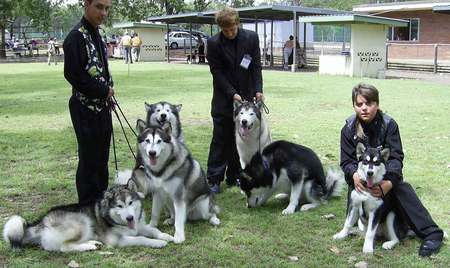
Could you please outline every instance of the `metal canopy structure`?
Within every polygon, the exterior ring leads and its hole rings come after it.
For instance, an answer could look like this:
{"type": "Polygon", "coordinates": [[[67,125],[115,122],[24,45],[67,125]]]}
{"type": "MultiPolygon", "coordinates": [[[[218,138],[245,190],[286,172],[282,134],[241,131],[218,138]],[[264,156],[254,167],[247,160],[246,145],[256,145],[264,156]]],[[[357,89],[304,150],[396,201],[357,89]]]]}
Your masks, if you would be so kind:
{"type": "MultiPolygon", "coordinates": [[[[299,6],[265,5],[267,6],[236,8],[238,12],[242,22],[249,22],[259,20],[269,20],[286,21],[293,20],[294,13],[298,16],[324,15],[339,14],[348,14],[349,12],[318,8],[311,8],[299,6]]],[[[169,24],[182,23],[215,24],[214,17],[218,11],[207,11],[203,12],[199,12],[162,16],[146,18],[146,21],[153,22],[161,22],[169,24]]]]}
{"type": "MultiPolygon", "coordinates": [[[[264,59],[266,59],[267,48],[266,47],[266,22],[271,21],[271,36],[273,33],[273,21],[293,21],[293,32],[294,40],[297,40],[298,24],[297,18],[300,16],[327,15],[348,14],[352,14],[346,11],[342,11],[319,8],[313,8],[298,6],[266,5],[265,6],[251,7],[237,8],[241,22],[255,22],[256,32],[257,30],[257,22],[264,22],[264,48],[263,46],[264,59]]],[[[219,11],[206,11],[204,12],[199,12],[153,17],[146,18],[146,21],[151,22],[159,22],[167,24],[167,31],[169,31],[169,24],[184,23],[188,23],[191,30],[192,28],[192,24],[215,24],[215,14],[219,11]]],[[[292,71],[295,72],[296,66],[296,47],[294,45],[292,71]]],[[[273,37],[271,37],[270,49],[271,53],[270,66],[273,66],[273,37]]],[[[167,38],[167,62],[170,62],[169,43],[169,38],[167,38]]],[[[305,33],[303,43],[306,52],[306,25],[304,25],[305,33]]],[[[192,45],[191,47],[191,55],[192,53],[192,45]]]]}
{"type": "Polygon", "coordinates": [[[303,17],[299,18],[299,22],[302,22],[316,24],[335,24],[333,25],[340,24],[338,25],[347,24],[377,24],[393,26],[398,27],[406,27],[409,25],[409,21],[398,19],[394,19],[368,15],[364,15],[353,14],[349,15],[342,15],[320,16],[311,16],[303,17]]]}
{"type": "Polygon", "coordinates": [[[450,5],[443,5],[439,6],[434,6],[433,8],[433,12],[438,13],[446,14],[450,14],[450,5]]]}

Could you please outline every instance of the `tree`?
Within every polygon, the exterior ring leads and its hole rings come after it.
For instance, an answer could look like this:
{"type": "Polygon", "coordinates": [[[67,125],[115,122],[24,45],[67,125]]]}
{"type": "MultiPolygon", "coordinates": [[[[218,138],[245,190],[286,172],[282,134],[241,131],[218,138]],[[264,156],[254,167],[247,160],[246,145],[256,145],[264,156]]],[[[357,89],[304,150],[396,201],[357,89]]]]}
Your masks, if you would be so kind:
{"type": "MultiPolygon", "coordinates": [[[[5,48],[5,36],[6,28],[14,23],[16,19],[25,17],[30,19],[31,24],[36,27],[42,30],[47,30],[50,28],[51,24],[48,18],[50,17],[52,4],[50,0],[0,0],[0,30],[2,38],[0,46],[0,57],[6,57],[5,48]]],[[[54,3],[58,5],[58,2],[54,3]]]]}

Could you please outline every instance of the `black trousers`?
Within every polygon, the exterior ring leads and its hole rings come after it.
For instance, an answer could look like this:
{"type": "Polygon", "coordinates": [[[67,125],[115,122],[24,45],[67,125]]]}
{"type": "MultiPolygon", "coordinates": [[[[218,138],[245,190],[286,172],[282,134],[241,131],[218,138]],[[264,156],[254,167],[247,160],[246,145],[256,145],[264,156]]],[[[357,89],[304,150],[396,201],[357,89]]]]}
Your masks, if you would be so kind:
{"type": "Polygon", "coordinates": [[[69,102],[69,109],[78,144],[78,155],[79,161],[76,176],[76,184],[79,201],[80,204],[87,204],[101,197],[103,192],[107,189],[109,176],[108,171],[108,164],[112,127],[112,120],[109,108],[105,108],[100,113],[95,113],[83,105],[79,100],[72,96],[69,102]]]}
{"type": "MultiPolygon", "coordinates": [[[[414,231],[419,238],[423,239],[428,238],[426,239],[442,240],[443,236],[443,232],[433,220],[431,216],[418,197],[412,186],[409,183],[401,182],[391,190],[384,199],[389,199],[393,209],[403,222],[407,223],[410,228],[414,231]]],[[[349,197],[353,187],[349,187],[348,196],[349,197]]],[[[347,205],[347,210],[348,210],[349,202],[347,205]]],[[[348,197],[348,203],[350,199],[348,197]]]]}
{"type": "Polygon", "coordinates": [[[208,182],[212,184],[218,184],[225,179],[224,178],[225,172],[228,180],[234,180],[240,172],[240,165],[239,158],[236,146],[234,128],[234,123],[232,118],[218,115],[213,116],[213,135],[209,150],[207,173],[208,182]]]}

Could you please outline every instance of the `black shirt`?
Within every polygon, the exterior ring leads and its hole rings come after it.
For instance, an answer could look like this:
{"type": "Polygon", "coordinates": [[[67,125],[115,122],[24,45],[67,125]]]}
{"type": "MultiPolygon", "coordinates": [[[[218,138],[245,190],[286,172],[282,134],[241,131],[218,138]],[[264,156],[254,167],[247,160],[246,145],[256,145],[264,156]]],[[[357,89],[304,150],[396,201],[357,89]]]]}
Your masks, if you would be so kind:
{"type": "Polygon", "coordinates": [[[65,39],[63,44],[64,52],[64,75],[66,79],[72,86],[73,92],[76,90],[84,94],[89,98],[106,98],[109,91],[109,87],[101,83],[94,78],[90,76],[86,69],[88,59],[86,43],[82,33],[78,31],[79,27],[82,25],[88,30],[93,41],[96,49],[99,55],[97,55],[103,64],[103,75],[108,82],[109,80],[109,74],[106,51],[97,27],[94,28],[83,16],[80,22],[71,31],[65,39]]]}
{"type": "Polygon", "coordinates": [[[382,146],[390,149],[390,153],[388,161],[386,163],[386,172],[385,179],[390,180],[394,187],[403,179],[402,174],[403,161],[404,155],[402,149],[402,145],[398,126],[395,120],[379,111],[370,124],[361,124],[367,139],[362,141],[356,134],[356,122],[357,120],[355,116],[350,117],[341,131],[341,140],[340,165],[344,173],[348,185],[353,186],[353,174],[357,171],[358,165],[358,161],[356,157],[356,146],[358,142],[363,142],[372,147],[382,146]]]}

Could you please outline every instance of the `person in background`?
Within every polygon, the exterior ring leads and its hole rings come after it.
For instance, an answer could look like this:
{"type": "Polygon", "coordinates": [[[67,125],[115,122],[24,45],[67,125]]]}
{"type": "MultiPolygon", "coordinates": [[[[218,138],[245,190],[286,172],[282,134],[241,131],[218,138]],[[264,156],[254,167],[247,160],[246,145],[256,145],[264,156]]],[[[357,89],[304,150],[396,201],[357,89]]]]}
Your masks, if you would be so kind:
{"type": "Polygon", "coordinates": [[[47,51],[48,55],[48,60],[47,62],[49,66],[50,66],[52,58],[54,62],[56,66],[57,65],[56,48],[54,38],[50,38],[48,44],[47,42],[48,47],[47,51]]]}
{"type": "Polygon", "coordinates": [[[283,47],[283,69],[287,70],[288,68],[289,62],[289,58],[291,55],[293,51],[294,45],[294,38],[291,34],[289,37],[289,40],[286,41],[283,47]]]}
{"type": "Polygon", "coordinates": [[[123,50],[124,54],[125,63],[127,64],[128,62],[133,63],[133,61],[131,51],[131,37],[128,32],[125,32],[125,33],[121,39],[120,44],[123,50]]]}
{"type": "Polygon", "coordinates": [[[134,58],[136,62],[140,61],[140,51],[142,43],[142,41],[138,34],[139,33],[135,33],[132,39],[131,40],[132,50],[134,57],[134,58]]]}

